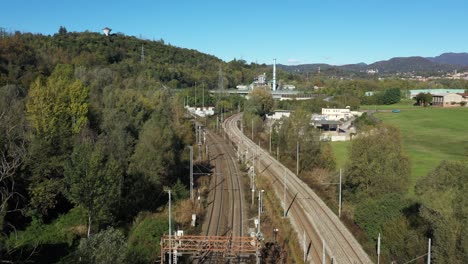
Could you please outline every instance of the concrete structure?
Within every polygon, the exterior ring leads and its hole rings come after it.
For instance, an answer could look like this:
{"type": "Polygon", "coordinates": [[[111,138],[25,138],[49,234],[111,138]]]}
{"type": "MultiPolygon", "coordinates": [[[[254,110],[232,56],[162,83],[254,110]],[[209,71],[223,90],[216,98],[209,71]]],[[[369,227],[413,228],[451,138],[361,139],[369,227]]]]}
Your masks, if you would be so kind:
{"type": "Polygon", "coordinates": [[[435,106],[448,107],[455,106],[459,106],[462,101],[464,101],[463,96],[459,94],[453,93],[443,93],[441,94],[432,94],[433,98],[432,105],[435,106]]]}
{"type": "Polygon", "coordinates": [[[109,36],[109,35],[112,30],[113,29],[111,29],[107,27],[106,27],[102,29],[103,33],[107,36],[109,36]]]}

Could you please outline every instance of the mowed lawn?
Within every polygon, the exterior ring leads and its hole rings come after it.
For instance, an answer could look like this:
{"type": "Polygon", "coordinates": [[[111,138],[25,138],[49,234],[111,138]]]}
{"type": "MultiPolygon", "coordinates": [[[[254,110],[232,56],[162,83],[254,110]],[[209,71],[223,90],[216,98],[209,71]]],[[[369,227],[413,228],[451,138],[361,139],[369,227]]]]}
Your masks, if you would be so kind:
{"type": "MultiPolygon", "coordinates": [[[[425,176],[443,160],[460,160],[464,158],[468,155],[468,107],[460,108],[416,108],[403,110],[399,113],[383,112],[377,113],[376,116],[384,122],[390,124],[397,126],[400,130],[402,135],[404,148],[411,160],[411,184],[409,192],[413,193],[415,184],[418,179],[425,176]]],[[[337,166],[344,166],[347,159],[347,148],[350,143],[342,142],[333,142],[332,145],[337,161],[337,166]]]]}

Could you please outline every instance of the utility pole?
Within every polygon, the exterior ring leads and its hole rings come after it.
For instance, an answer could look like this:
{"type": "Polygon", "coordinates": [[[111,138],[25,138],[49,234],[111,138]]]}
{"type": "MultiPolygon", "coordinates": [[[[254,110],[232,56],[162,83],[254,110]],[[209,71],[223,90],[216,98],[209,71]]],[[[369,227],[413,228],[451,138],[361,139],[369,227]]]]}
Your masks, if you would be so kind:
{"type": "Polygon", "coordinates": [[[204,83],[202,83],[202,109],[203,113],[205,113],[204,100],[204,83]]]}
{"type": "Polygon", "coordinates": [[[190,195],[192,203],[193,205],[194,199],[193,188],[194,184],[193,175],[193,146],[189,146],[190,154],[190,195]]]}
{"type": "Polygon", "coordinates": [[[299,141],[297,141],[297,159],[296,170],[296,174],[299,178],[299,141]]]}
{"type": "Polygon", "coordinates": [[[326,258],[325,260],[326,254],[326,246],[325,241],[322,237],[322,264],[326,264],[326,258]]]}
{"type": "Polygon", "coordinates": [[[270,130],[269,145],[269,151],[271,155],[272,149],[272,126],[270,126],[270,130]]]}
{"type": "Polygon", "coordinates": [[[263,189],[258,192],[258,221],[257,232],[258,240],[260,240],[261,234],[261,226],[260,228],[261,221],[260,219],[261,217],[262,198],[262,194],[264,193],[264,190],[263,189]]]}
{"type": "Polygon", "coordinates": [[[339,218],[341,217],[342,203],[342,170],[340,167],[339,183],[339,218]]]}
{"type": "Polygon", "coordinates": [[[286,199],[286,192],[287,188],[286,183],[287,178],[286,175],[286,168],[284,168],[283,179],[284,190],[283,195],[283,217],[286,217],[287,208],[286,199]]]}
{"type": "Polygon", "coordinates": [[[428,255],[427,260],[427,264],[430,264],[431,262],[431,238],[429,238],[428,243],[428,252],[427,257],[428,255]]]}
{"type": "Polygon", "coordinates": [[[199,151],[198,158],[199,163],[201,160],[201,147],[202,145],[201,140],[202,134],[201,127],[202,126],[198,125],[198,131],[199,129],[198,136],[198,140],[197,138],[198,144],[198,153],[199,151]]]}
{"type": "Polygon", "coordinates": [[[197,84],[195,81],[195,109],[196,111],[197,103],[197,84]]]}
{"type": "Polygon", "coordinates": [[[145,56],[144,53],[144,46],[142,43],[141,52],[141,63],[144,63],[145,56]]]}
{"type": "Polygon", "coordinates": [[[252,117],[252,142],[254,139],[254,120],[252,117]]]}
{"type": "Polygon", "coordinates": [[[380,262],[380,247],[381,241],[380,232],[378,236],[377,247],[377,264],[381,263],[380,262]]]}
{"type": "Polygon", "coordinates": [[[172,234],[171,223],[171,190],[169,189],[167,189],[169,196],[169,249],[169,264],[172,264],[172,242],[171,238],[172,234]]]}
{"type": "Polygon", "coordinates": [[[306,253],[307,255],[306,248],[306,234],[304,229],[303,234],[303,258],[304,264],[306,261],[307,256],[306,253]]]}

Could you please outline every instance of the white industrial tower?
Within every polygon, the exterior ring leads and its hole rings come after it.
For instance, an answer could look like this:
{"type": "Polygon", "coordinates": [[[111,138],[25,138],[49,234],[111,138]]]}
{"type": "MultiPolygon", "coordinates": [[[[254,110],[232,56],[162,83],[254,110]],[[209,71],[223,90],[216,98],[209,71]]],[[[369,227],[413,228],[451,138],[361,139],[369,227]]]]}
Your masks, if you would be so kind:
{"type": "Polygon", "coordinates": [[[274,59],[273,70],[273,78],[272,87],[272,91],[276,91],[276,59],[274,59]]]}

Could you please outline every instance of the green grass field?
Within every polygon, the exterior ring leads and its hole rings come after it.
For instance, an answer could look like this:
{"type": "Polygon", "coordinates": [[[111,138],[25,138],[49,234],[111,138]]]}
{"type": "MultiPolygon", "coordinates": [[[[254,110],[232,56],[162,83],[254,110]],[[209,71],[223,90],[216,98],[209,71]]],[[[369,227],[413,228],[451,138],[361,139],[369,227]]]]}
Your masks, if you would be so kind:
{"type": "Polygon", "coordinates": [[[417,109],[421,108],[418,106],[414,106],[412,105],[416,102],[413,100],[404,100],[399,103],[390,105],[361,105],[359,109],[360,111],[369,110],[386,110],[401,109],[399,110],[408,109],[417,109]]]}
{"type": "MultiPolygon", "coordinates": [[[[443,160],[460,160],[464,158],[468,155],[468,108],[424,108],[418,107],[404,108],[393,107],[401,110],[401,113],[381,112],[375,115],[384,122],[396,126],[400,129],[403,139],[404,149],[409,156],[412,164],[410,194],[414,191],[414,185],[419,178],[423,177],[443,160]]],[[[350,142],[333,142],[332,144],[337,162],[337,167],[344,166],[347,159],[347,148],[350,142]]]]}

